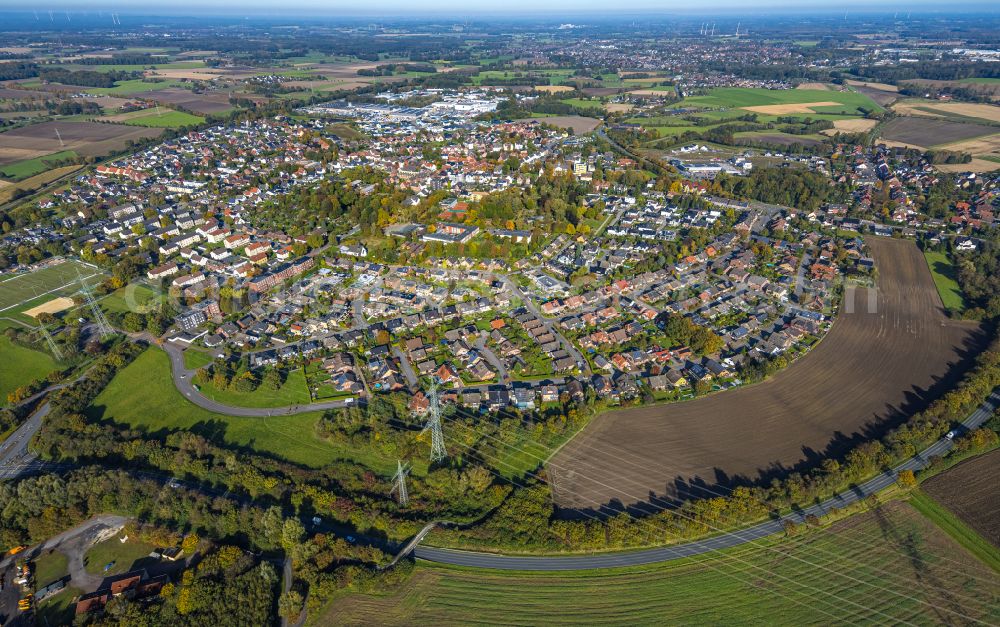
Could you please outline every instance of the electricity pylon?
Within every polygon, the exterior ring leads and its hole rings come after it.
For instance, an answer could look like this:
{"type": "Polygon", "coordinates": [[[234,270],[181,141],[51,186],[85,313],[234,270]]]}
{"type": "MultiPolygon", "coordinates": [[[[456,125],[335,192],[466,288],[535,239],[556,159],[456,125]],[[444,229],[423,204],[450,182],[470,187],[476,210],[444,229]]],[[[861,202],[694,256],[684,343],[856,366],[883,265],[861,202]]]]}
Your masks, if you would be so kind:
{"type": "Polygon", "coordinates": [[[82,276],[78,273],[78,280],[85,298],[100,332],[101,337],[104,338],[114,335],[114,331],[93,296],[92,292],[82,276]]]}
{"type": "Polygon", "coordinates": [[[410,471],[409,465],[397,460],[397,471],[393,479],[394,484],[390,494],[396,492],[399,505],[405,507],[408,503],[408,494],[406,484],[406,478],[410,471]]]}
{"type": "Polygon", "coordinates": [[[44,337],[53,356],[55,357],[56,361],[62,361],[63,358],[61,352],[48,330],[44,324],[40,324],[39,328],[44,337]]]}
{"type": "Polygon", "coordinates": [[[431,446],[430,459],[432,463],[441,461],[447,457],[447,451],[444,442],[443,433],[441,423],[441,414],[440,405],[437,393],[437,385],[436,380],[431,386],[428,392],[430,404],[428,418],[424,431],[430,431],[431,437],[431,446]]]}

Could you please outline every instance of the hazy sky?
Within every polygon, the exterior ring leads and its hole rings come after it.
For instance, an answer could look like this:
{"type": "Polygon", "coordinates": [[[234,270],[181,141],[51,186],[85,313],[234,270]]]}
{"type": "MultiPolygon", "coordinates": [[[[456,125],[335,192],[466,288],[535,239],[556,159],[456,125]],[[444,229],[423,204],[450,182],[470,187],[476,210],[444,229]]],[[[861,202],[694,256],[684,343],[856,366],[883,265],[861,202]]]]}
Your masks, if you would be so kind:
{"type": "Polygon", "coordinates": [[[781,0],[683,0],[618,0],[612,3],[605,0],[238,0],[174,0],[150,3],[146,0],[56,0],[41,3],[24,0],[0,0],[0,10],[63,10],[92,12],[111,9],[132,13],[168,15],[202,13],[237,15],[318,15],[357,14],[374,15],[409,14],[453,12],[457,16],[479,13],[506,14],[544,13],[569,15],[586,12],[634,11],[672,13],[700,13],[726,11],[747,15],[766,11],[783,10],[789,12],[818,12],[852,10],[858,12],[909,10],[927,12],[951,12],[965,8],[1000,12],[1000,3],[995,0],[964,0],[958,3],[947,0],[781,0]]]}

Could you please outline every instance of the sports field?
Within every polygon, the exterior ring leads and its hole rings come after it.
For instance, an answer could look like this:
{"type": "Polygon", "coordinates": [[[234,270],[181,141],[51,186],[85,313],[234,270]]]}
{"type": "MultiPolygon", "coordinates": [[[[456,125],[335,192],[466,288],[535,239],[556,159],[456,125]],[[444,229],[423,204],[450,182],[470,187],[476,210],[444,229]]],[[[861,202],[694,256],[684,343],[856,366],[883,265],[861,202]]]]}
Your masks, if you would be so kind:
{"type": "Polygon", "coordinates": [[[822,453],[843,454],[851,443],[875,436],[921,408],[954,382],[983,340],[975,324],[947,319],[923,254],[911,241],[866,237],[879,271],[878,291],[855,289],[854,312],[842,311],[824,339],[806,355],[765,382],[685,402],[612,411],[598,416],[548,463],[555,502],[563,508],[600,508],[617,500],[628,506],[658,497],[686,498],[705,487],[732,483],[735,478],[754,480],[783,474],[800,464],[809,465],[822,453]]]}
{"type": "Polygon", "coordinates": [[[310,624],[367,625],[527,625],[550,624],[579,625],[627,624],[632,625],[724,625],[951,624],[996,623],[1000,616],[1000,577],[906,504],[896,502],[834,524],[829,529],[701,557],[692,560],[645,567],[573,573],[536,573],[471,570],[419,562],[412,576],[392,592],[381,596],[354,594],[344,595],[310,618],[310,624]]]}
{"type": "Polygon", "coordinates": [[[188,402],[176,389],[171,378],[169,359],[161,349],[150,348],[120,372],[97,398],[87,412],[90,417],[104,419],[157,433],[165,433],[177,430],[190,430],[225,445],[247,448],[310,467],[321,467],[338,459],[352,459],[381,473],[391,474],[397,460],[377,456],[373,451],[336,446],[315,437],[315,425],[321,412],[275,417],[234,417],[210,412],[188,402]]]}
{"type": "Polygon", "coordinates": [[[78,274],[88,280],[88,284],[93,285],[102,274],[98,269],[82,262],[68,260],[56,265],[52,265],[26,274],[3,275],[0,279],[0,314],[17,311],[23,306],[38,304],[60,296],[76,293],[79,289],[78,274]]]}

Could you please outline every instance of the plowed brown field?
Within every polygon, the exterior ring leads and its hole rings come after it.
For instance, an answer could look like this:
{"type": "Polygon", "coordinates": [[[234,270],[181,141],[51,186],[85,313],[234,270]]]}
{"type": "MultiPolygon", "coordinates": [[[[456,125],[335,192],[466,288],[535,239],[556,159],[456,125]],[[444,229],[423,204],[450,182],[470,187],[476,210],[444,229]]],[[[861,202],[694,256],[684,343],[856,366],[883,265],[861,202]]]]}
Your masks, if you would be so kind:
{"type": "Polygon", "coordinates": [[[924,482],[922,488],[995,546],[1000,548],[1000,491],[998,491],[998,477],[1000,477],[1000,450],[995,450],[985,455],[968,460],[924,482]]]}
{"type": "Polygon", "coordinates": [[[877,436],[912,412],[917,411],[958,377],[983,340],[976,325],[947,320],[923,255],[912,242],[870,237],[868,241],[879,270],[877,311],[868,311],[868,289],[857,289],[854,313],[842,312],[823,341],[799,361],[765,382],[687,402],[609,412],[599,417],[552,459],[548,467],[557,506],[568,509],[594,509],[686,498],[701,493],[698,488],[769,479],[799,466],[809,466],[823,453],[840,454],[854,441],[877,436]]]}

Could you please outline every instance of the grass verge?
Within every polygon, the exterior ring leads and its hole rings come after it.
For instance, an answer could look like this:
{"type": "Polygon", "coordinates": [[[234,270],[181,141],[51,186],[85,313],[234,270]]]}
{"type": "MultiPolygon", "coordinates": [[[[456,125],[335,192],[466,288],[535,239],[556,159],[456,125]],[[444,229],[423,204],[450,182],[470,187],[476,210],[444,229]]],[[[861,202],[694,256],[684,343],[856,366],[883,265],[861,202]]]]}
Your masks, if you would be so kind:
{"type": "Polygon", "coordinates": [[[956,517],[947,509],[923,491],[917,489],[912,492],[908,501],[913,507],[972,554],[994,570],[1000,573],[1000,551],[991,545],[977,533],[956,517]]]}

